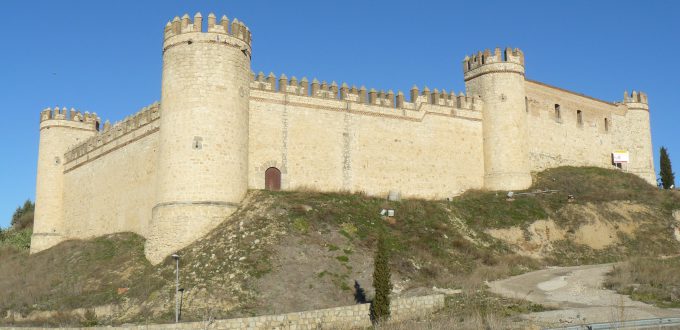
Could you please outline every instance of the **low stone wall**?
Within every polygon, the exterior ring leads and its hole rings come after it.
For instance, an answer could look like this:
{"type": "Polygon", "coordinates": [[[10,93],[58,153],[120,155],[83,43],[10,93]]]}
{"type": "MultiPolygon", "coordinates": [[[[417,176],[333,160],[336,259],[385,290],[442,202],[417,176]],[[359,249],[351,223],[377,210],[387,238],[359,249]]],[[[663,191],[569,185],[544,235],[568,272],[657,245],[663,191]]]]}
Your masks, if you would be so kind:
{"type": "MultiPolygon", "coordinates": [[[[113,327],[106,327],[110,329],[137,329],[141,330],[152,329],[173,329],[182,330],[205,329],[343,329],[366,328],[372,326],[369,314],[369,303],[356,305],[275,315],[270,315],[246,318],[215,320],[208,322],[190,322],[175,324],[160,324],[113,327]]],[[[445,296],[441,294],[424,296],[394,299],[391,304],[391,322],[395,322],[427,316],[445,306],[445,296]]],[[[13,330],[21,330],[44,329],[42,328],[19,328],[9,327],[0,329],[13,330]]],[[[88,329],[86,328],[69,328],[73,329],[88,329]]]]}

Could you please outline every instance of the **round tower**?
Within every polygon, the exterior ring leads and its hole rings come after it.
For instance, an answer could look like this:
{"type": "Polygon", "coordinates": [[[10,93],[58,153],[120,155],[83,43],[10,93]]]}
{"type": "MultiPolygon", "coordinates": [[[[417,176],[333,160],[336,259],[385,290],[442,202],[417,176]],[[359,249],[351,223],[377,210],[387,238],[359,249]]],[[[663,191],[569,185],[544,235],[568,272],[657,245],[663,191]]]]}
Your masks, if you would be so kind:
{"type": "Polygon", "coordinates": [[[646,93],[633,91],[630,97],[626,91],[624,97],[623,104],[627,107],[625,128],[623,132],[622,140],[627,140],[623,147],[627,146],[630,156],[630,160],[626,170],[639,176],[651,184],[656,186],[656,175],[653,156],[653,150],[651,136],[650,118],[648,100],[646,93]]]}
{"type": "Polygon", "coordinates": [[[468,95],[480,95],[484,103],[483,110],[483,139],[485,176],[484,181],[484,188],[492,190],[518,190],[528,188],[532,182],[526,142],[527,136],[527,125],[525,109],[524,55],[519,49],[512,50],[508,48],[503,52],[497,47],[493,54],[488,50],[479,53],[470,57],[466,56],[463,62],[464,78],[468,95]]]}
{"type": "Polygon", "coordinates": [[[65,108],[60,109],[56,106],[53,111],[49,108],[42,111],[40,117],[40,131],[36,183],[34,226],[31,241],[30,252],[35,253],[51,247],[65,239],[63,212],[63,191],[65,154],[68,149],[78,143],[96,134],[99,124],[99,118],[94,114],[87,113],[83,115],[73,109],[69,111],[65,108]]]}
{"type": "Polygon", "coordinates": [[[186,13],[182,18],[176,17],[166,25],[164,36],[158,170],[157,203],[152,211],[152,218],[147,236],[146,251],[147,258],[153,263],[161,262],[164,257],[181,248],[210,231],[236,209],[247,191],[249,82],[250,78],[251,38],[249,29],[235,18],[231,23],[225,15],[217,22],[212,12],[207,18],[207,30],[203,30],[203,19],[199,12],[192,21],[186,13]]]}

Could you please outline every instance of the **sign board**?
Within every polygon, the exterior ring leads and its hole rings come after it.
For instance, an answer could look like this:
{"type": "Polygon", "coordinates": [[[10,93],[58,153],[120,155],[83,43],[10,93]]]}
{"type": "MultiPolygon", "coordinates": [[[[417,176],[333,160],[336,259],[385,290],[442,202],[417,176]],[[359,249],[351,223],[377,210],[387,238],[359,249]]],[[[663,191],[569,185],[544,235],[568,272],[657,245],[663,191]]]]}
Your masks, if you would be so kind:
{"type": "Polygon", "coordinates": [[[614,151],[612,154],[613,161],[615,164],[622,163],[628,163],[630,159],[628,151],[614,151]]]}

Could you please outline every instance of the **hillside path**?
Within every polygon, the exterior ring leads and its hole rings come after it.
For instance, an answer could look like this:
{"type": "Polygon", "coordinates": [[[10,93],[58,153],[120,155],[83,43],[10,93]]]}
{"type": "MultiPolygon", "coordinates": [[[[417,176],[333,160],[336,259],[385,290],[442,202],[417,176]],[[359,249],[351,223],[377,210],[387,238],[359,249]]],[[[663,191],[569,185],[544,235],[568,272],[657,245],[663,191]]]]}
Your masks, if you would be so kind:
{"type": "Polygon", "coordinates": [[[666,317],[680,317],[680,309],[664,309],[640,302],[632,300],[628,297],[602,287],[606,275],[612,268],[613,264],[602,264],[570,267],[557,267],[536,271],[489,283],[490,291],[508,297],[528,300],[557,310],[528,314],[522,317],[541,325],[565,326],[591,323],[596,322],[611,322],[627,320],[666,317]]]}

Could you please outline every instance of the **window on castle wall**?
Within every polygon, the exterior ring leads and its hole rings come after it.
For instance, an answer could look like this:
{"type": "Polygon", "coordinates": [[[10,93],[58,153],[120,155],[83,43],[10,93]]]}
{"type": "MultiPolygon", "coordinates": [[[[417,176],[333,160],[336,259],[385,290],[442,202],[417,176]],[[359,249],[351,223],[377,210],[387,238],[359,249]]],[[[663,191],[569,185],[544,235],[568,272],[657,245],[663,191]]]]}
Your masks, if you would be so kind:
{"type": "Polygon", "coordinates": [[[581,110],[577,110],[577,124],[580,126],[584,125],[583,124],[583,115],[581,110]]]}
{"type": "Polygon", "coordinates": [[[555,119],[558,121],[562,120],[561,119],[561,113],[560,106],[559,104],[555,104],[554,107],[554,111],[555,119]]]}
{"type": "Polygon", "coordinates": [[[525,97],[525,112],[527,112],[528,114],[529,110],[529,104],[528,97],[525,97]]]}
{"type": "Polygon", "coordinates": [[[610,126],[608,118],[604,118],[604,128],[605,132],[609,131],[609,124],[610,126]]]}

